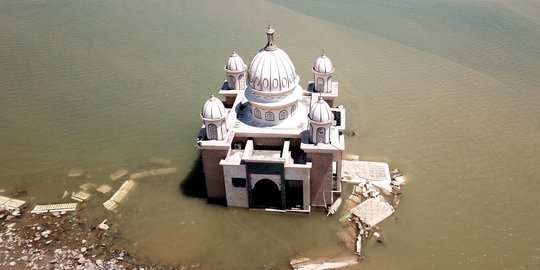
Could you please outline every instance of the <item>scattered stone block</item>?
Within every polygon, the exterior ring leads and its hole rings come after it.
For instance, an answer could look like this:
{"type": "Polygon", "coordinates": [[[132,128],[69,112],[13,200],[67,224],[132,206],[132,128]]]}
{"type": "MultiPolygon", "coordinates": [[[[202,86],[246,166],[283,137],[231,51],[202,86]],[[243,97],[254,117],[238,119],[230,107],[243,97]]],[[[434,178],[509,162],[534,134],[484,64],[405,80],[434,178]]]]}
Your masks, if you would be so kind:
{"type": "Polygon", "coordinates": [[[171,160],[167,159],[160,158],[156,157],[152,157],[149,159],[149,163],[153,164],[162,165],[169,165],[171,164],[171,160]]]}
{"type": "Polygon", "coordinates": [[[147,171],[139,172],[131,174],[130,177],[131,179],[135,179],[144,178],[152,176],[160,176],[164,175],[173,174],[177,172],[177,168],[175,167],[166,167],[168,168],[163,168],[147,171]]]}
{"type": "Polygon", "coordinates": [[[114,201],[108,200],[107,201],[103,203],[103,205],[106,209],[111,211],[115,209],[118,206],[114,201]]]}
{"type": "Polygon", "coordinates": [[[93,188],[94,186],[95,188],[95,184],[88,182],[86,183],[85,183],[79,186],[83,191],[87,191],[93,188]]]}
{"type": "Polygon", "coordinates": [[[36,205],[32,211],[30,212],[35,214],[38,213],[56,212],[60,212],[75,211],[77,206],[77,203],[62,203],[58,204],[54,204],[36,205]]]}
{"type": "Polygon", "coordinates": [[[121,169],[117,171],[110,175],[110,178],[114,181],[115,181],[129,174],[129,171],[125,169],[121,169]]]}
{"type": "Polygon", "coordinates": [[[70,170],[69,169],[67,176],[70,177],[74,178],[81,177],[83,174],[84,176],[85,171],[81,169],[74,168],[70,170]]]}
{"type": "Polygon", "coordinates": [[[104,207],[109,210],[113,210],[124,200],[127,195],[128,192],[133,189],[136,184],[133,180],[126,180],[119,189],[113,195],[109,200],[103,203],[104,207]]]}
{"type": "Polygon", "coordinates": [[[71,199],[81,202],[88,200],[91,195],[88,193],[84,191],[79,191],[79,192],[72,194],[71,199]]]}
{"type": "Polygon", "coordinates": [[[112,189],[110,186],[106,185],[102,185],[96,189],[99,192],[103,194],[109,193],[112,189]]]}
{"type": "Polygon", "coordinates": [[[376,198],[370,198],[350,210],[351,213],[359,218],[362,222],[368,226],[374,226],[394,213],[394,209],[391,205],[376,198]]]}
{"type": "Polygon", "coordinates": [[[26,202],[22,200],[14,199],[8,197],[2,196],[0,196],[0,206],[4,207],[8,209],[15,209],[20,207],[26,203],[26,202]]]}

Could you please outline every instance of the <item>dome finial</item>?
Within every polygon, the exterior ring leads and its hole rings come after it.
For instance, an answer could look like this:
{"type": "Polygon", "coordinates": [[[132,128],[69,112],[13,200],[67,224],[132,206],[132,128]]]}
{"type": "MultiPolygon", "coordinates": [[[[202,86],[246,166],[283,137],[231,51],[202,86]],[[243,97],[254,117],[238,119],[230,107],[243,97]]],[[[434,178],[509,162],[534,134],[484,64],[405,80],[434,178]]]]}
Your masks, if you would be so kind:
{"type": "Polygon", "coordinates": [[[264,49],[264,50],[269,51],[273,51],[277,49],[277,46],[275,46],[274,38],[273,35],[275,31],[270,24],[269,24],[266,32],[267,36],[267,43],[264,49]]]}

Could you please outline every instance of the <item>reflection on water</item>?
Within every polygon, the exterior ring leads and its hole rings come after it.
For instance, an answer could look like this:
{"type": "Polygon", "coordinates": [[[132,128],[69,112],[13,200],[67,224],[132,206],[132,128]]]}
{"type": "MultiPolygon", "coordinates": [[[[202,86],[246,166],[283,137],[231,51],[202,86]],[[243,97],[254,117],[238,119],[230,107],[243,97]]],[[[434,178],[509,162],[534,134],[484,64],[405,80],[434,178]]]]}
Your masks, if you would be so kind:
{"type": "Polygon", "coordinates": [[[120,226],[133,252],[158,262],[200,263],[203,269],[272,268],[286,268],[288,257],[296,254],[333,257],[347,252],[335,236],[338,215],[330,218],[316,212],[310,215],[276,214],[223,207],[205,202],[197,150],[193,141],[202,123],[198,115],[209,93],[216,93],[224,77],[223,68],[233,47],[247,62],[265,43],[263,34],[269,19],[277,32],[278,45],[290,54],[304,86],[311,77],[311,65],[324,49],[336,67],[335,77],[340,83],[340,101],[348,110],[347,126],[357,134],[347,140],[347,151],[365,159],[388,162],[406,172],[409,182],[396,219],[383,222],[387,245],[368,244],[364,251],[368,258],[358,268],[381,269],[466,269],[539,268],[540,240],[534,230],[540,226],[538,190],[540,142],[539,46],[539,6],[535,1],[344,1],[328,3],[324,1],[226,2],[217,1],[141,2],[0,1],[0,187],[7,194],[25,189],[30,204],[58,201],[65,190],[74,191],[84,182],[117,185],[108,176],[121,167],[133,172],[154,168],[148,161],[152,155],[172,160],[179,173],[140,181],[118,213],[106,213],[100,203],[108,198],[95,194],[84,213],[97,221],[105,216],[120,226]],[[87,176],[70,180],[65,174],[72,168],[85,169],[87,176]]]}

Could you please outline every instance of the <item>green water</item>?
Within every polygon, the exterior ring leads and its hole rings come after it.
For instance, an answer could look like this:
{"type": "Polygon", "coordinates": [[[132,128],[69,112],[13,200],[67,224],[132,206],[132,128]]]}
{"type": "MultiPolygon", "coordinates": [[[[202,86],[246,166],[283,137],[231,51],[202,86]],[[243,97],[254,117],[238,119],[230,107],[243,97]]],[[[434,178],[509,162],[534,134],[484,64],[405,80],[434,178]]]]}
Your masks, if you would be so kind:
{"type": "Polygon", "coordinates": [[[363,250],[368,259],[353,269],[540,269],[540,92],[540,3],[523,0],[450,1],[405,0],[394,1],[0,1],[0,187],[5,195],[24,189],[29,205],[59,201],[64,190],[74,191],[84,182],[116,184],[107,177],[120,167],[135,171],[150,168],[146,162],[152,155],[170,159],[180,172],[176,175],[140,181],[118,213],[107,213],[100,203],[108,198],[95,193],[85,211],[91,220],[110,219],[125,233],[121,242],[139,256],[166,263],[199,263],[202,269],[286,268],[289,256],[297,255],[334,257],[348,253],[336,237],[337,217],[327,218],[324,214],[298,215],[271,214],[208,204],[190,188],[198,153],[194,146],[195,136],[202,123],[199,117],[201,106],[211,93],[216,93],[224,78],[223,67],[233,48],[248,62],[265,43],[264,31],[269,21],[276,30],[276,44],[289,53],[304,84],[311,78],[311,65],[324,49],[336,67],[335,79],[341,83],[338,103],[347,107],[347,127],[358,135],[347,139],[347,151],[367,160],[385,161],[405,172],[409,180],[396,219],[381,224],[388,242],[384,245],[367,244],[363,250]],[[86,169],[89,179],[68,179],[66,172],[72,168],[86,169]]]}

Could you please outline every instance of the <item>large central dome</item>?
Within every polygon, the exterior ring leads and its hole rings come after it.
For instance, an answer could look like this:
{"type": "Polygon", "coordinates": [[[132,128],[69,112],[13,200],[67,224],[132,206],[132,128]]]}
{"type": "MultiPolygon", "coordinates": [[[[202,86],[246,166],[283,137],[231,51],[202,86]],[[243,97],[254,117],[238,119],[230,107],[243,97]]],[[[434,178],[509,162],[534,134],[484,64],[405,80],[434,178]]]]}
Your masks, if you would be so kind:
{"type": "Polygon", "coordinates": [[[298,83],[299,79],[297,75],[293,64],[286,52],[280,49],[275,45],[273,36],[274,30],[270,25],[266,32],[268,41],[265,47],[258,52],[250,63],[248,76],[249,84],[253,90],[267,93],[268,94],[279,94],[281,95],[294,89],[298,83]]]}
{"type": "Polygon", "coordinates": [[[293,64],[287,53],[277,47],[274,42],[274,30],[270,25],[266,32],[268,40],[266,46],[258,52],[250,63],[248,75],[248,86],[245,91],[245,96],[249,103],[251,114],[259,126],[268,126],[277,125],[287,120],[291,116],[295,114],[298,104],[298,100],[302,94],[302,89],[299,85],[299,78],[296,72],[293,64]]]}

